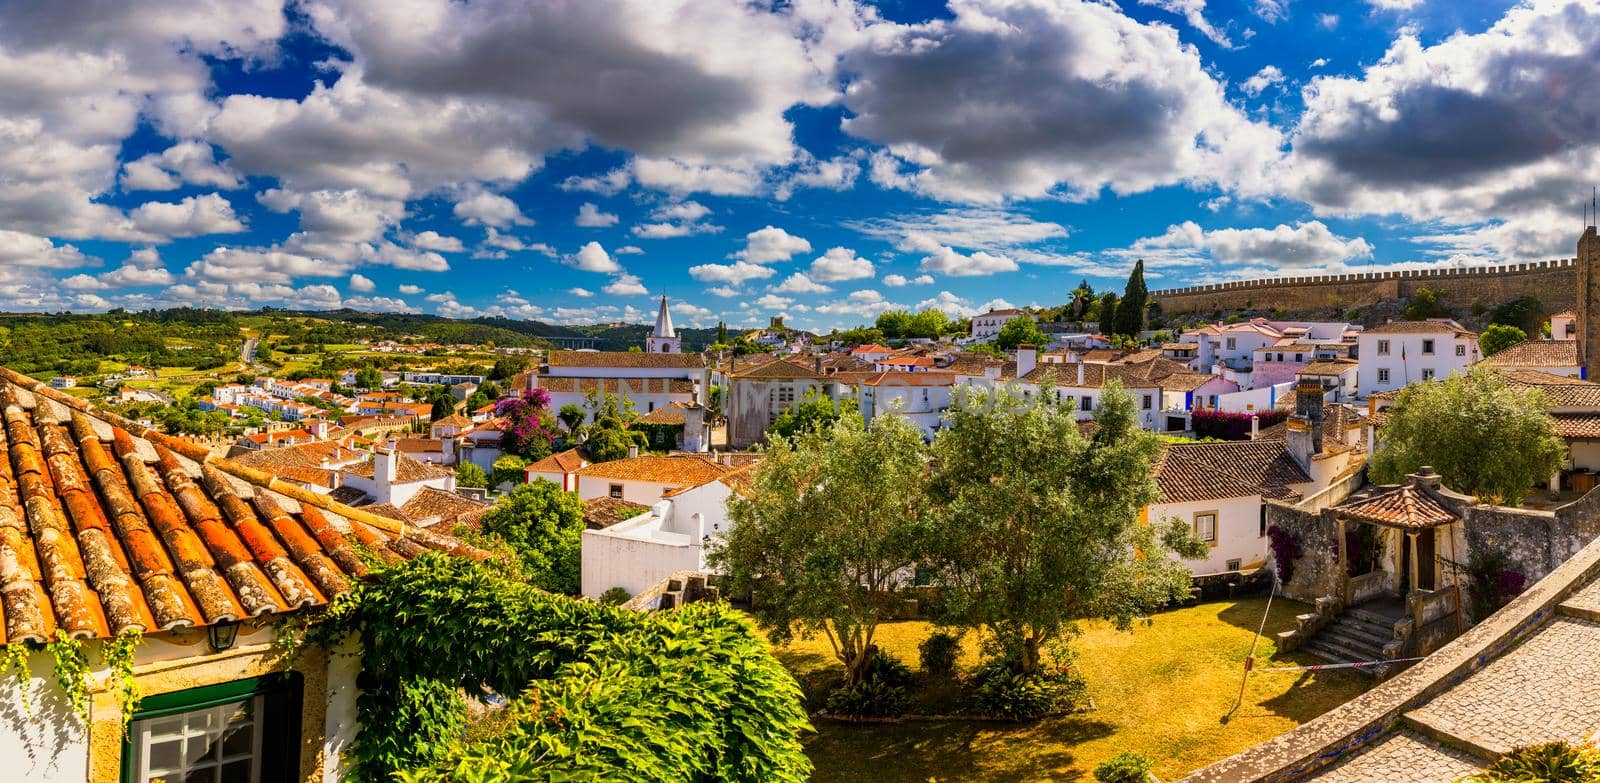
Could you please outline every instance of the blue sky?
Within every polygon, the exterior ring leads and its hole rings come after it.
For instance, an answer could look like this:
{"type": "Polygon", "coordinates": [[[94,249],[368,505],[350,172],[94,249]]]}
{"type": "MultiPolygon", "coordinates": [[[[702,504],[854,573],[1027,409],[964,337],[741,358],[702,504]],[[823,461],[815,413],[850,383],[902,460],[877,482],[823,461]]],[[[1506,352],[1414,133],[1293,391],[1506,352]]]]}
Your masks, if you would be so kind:
{"type": "Polygon", "coordinates": [[[654,294],[670,294],[680,324],[757,324],[778,313],[812,329],[852,325],[893,307],[940,307],[956,317],[999,305],[1058,304],[1080,279],[1118,290],[1134,259],[1145,258],[1152,288],[1264,275],[1535,260],[1571,255],[1582,196],[1600,177],[1600,1],[1309,0],[960,0],[948,2],[566,0],[545,2],[413,0],[20,3],[0,15],[0,289],[6,310],[96,310],[180,305],[400,310],[580,323],[647,319],[654,294]]]}

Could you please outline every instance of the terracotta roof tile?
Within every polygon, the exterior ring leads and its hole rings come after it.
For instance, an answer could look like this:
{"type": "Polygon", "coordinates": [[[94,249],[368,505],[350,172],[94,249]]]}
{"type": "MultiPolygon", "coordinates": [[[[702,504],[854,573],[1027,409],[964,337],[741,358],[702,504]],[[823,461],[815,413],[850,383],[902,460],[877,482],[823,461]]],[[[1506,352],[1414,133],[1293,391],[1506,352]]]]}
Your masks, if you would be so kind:
{"type": "Polygon", "coordinates": [[[708,457],[697,455],[642,455],[638,457],[592,464],[578,471],[579,476],[590,476],[626,480],[633,480],[682,485],[704,483],[732,470],[708,457]]]}
{"type": "Polygon", "coordinates": [[[1455,512],[1425,491],[1409,484],[1381,488],[1350,498],[1333,509],[1338,515],[1387,526],[1411,529],[1425,529],[1452,522],[1460,518],[1455,512]]]}
{"type": "Polygon", "coordinates": [[[399,507],[409,520],[426,526],[443,525],[441,529],[448,530],[463,517],[474,517],[490,508],[491,504],[477,501],[449,491],[425,486],[399,507]]]}
{"type": "Polygon", "coordinates": [[[1339,376],[1359,366],[1359,361],[1347,359],[1321,359],[1312,361],[1297,371],[1297,375],[1318,376],[1339,376]]]}
{"type": "Polygon", "coordinates": [[[682,409],[667,407],[661,407],[635,419],[634,424],[682,425],[686,424],[686,415],[682,409]]]}
{"type": "Polygon", "coordinates": [[[582,393],[599,392],[637,394],[669,394],[688,395],[693,393],[694,381],[685,379],[630,377],[593,378],[557,377],[540,377],[538,386],[554,393],[582,393]]]}
{"type": "Polygon", "coordinates": [[[131,629],[152,633],[270,615],[322,604],[365,572],[350,543],[351,535],[370,534],[384,547],[422,547],[475,556],[484,554],[447,537],[409,529],[288,483],[268,471],[216,457],[202,447],[148,429],[0,367],[0,452],[0,643],[49,641],[57,629],[77,638],[104,638],[131,629]],[[389,532],[362,527],[369,521],[389,532]]]}
{"type": "Polygon", "coordinates": [[[703,369],[707,366],[704,358],[697,354],[684,353],[604,352],[556,350],[549,353],[547,363],[551,367],[594,367],[703,369]]]}
{"type": "Polygon", "coordinates": [[[1433,320],[1423,320],[1421,321],[1395,321],[1375,326],[1365,330],[1365,334],[1451,334],[1459,336],[1470,336],[1475,337],[1476,333],[1470,331],[1451,321],[1433,320]]]}
{"type": "Polygon", "coordinates": [[[814,366],[796,360],[778,359],[733,374],[733,378],[744,380],[791,379],[803,379],[820,378],[824,375],[818,372],[814,366]]]}
{"type": "Polygon", "coordinates": [[[1592,414],[1553,414],[1557,434],[1564,438],[1590,440],[1600,439],[1600,412],[1592,414]]]}
{"type": "Polygon", "coordinates": [[[601,496],[584,502],[585,509],[583,514],[587,529],[603,529],[648,511],[651,507],[607,496],[601,496]]]}
{"type": "Polygon", "coordinates": [[[1556,367],[1575,367],[1579,365],[1577,344],[1575,340],[1525,340],[1508,347],[1480,361],[1485,366],[1504,368],[1556,367]]]}
{"type": "MultiPolygon", "coordinates": [[[[401,454],[396,454],[396,463],[395,480],[399,483],[409,483],[453,476],[453,471],[441,465],[425,463],[401,454]]],[[[343,468],[343,472],[365,478],[374,478],[375,466],[371,459],[343,468]]]]}
{"type": "Polygon", "coordinates": [[[575,447],[564,451],[552,454],[527,466],[526,471],[530,472],[553,473],[574,473],[588,464],[582,452],[575,447]]]}
{"type": "Polygon", "coordinates": [[[1204,501],[1258,495],[1270,498],[1292,498],[1298,495],[1289,485],[1311,481],[1307,475],[1288,453],[1286,442],[1278,440],[1258,440],[1166,445],[1156,463],[1154,473],[1164,503],[1204,501]]]}

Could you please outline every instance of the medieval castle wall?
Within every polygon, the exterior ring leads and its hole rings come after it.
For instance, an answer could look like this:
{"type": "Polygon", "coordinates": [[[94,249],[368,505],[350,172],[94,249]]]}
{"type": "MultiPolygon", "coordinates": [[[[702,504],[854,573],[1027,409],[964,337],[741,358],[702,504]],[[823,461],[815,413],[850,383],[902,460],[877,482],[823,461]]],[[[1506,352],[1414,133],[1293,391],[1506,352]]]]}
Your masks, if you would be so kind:
{"type": "Polygon", "coordinates": [[[1490,307],[1527,295],[1535,296],[1549,313],[1576,306],[1577,276],[1574,258],[1548,261],[1455,269],[1429,269],[1249,280],[1153,291],[1150,295],[1166,314],[1203,313],[1219,310],[1264,309],[1302,310],[1323,308],[1346,309],[1373,304],[1383,299],[1411,298],[1420,287],[1439,292],[1448,305],[1459,306],[1480,303],[1490,307]]]}

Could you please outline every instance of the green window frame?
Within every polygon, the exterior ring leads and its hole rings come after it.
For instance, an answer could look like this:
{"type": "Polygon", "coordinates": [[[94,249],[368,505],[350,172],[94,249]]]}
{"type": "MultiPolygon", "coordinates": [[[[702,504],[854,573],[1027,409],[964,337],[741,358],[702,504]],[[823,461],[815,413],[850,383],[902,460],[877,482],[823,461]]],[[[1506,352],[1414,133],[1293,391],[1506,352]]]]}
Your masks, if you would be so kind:
{"type": "Polygon", "coordinates": [[[298,671],[288,671],[143,697],[123,738],[119,782],[137,783],[134,754],[140,736],[135,727],[138,721],[244,702],[262,695],[262,711],[253,718],[262,728],[259,779],[261,783],[297,783],[300,779],[301,755],[301,733],[304,677],[298,671]]]}

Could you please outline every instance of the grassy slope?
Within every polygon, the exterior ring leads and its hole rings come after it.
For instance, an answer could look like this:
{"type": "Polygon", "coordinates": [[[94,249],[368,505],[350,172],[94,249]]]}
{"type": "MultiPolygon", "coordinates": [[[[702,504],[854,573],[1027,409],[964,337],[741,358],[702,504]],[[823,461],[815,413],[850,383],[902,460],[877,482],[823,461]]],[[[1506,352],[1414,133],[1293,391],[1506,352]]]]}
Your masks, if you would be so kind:
{"type": "MultiPolygon", "coordinates": [[[[1155,772],[1167,781],[1280,734],[1352,698],[1371,685],[1365,677],[1347,670],[1316,673],[1257,673],[1252,675],[1242,708],[1225,724],[1220,721],[1237,694],[1242,665],[1266,601],[1262,597],[1176,609],[1156,616],[1152,625],[1121,633],[1102,623],[1089,624],[1074,646],[1097,707],[1094,711],[1030,724],[951,722],[864,726],[817,721],[819,733],[807,743],[819,783],[862,780],[867,768],[873,783],[925,783],[929,780],[1014,782],[1092,779],[1092,768],[1122,750],[1138,750],[1160,761],[1155,772]]],[[[826,641],[818,637],[778,649],[778,654],[802,682],[818,681],[832,664],[826,641]]],[[[927,623],[903,621],[883,628],[879,644],[915,667],[918,643],[929,633],[927,623]]],[[[1294,615],[1310,607],[1276,599],[1257,656],[1259,666],[1274,665],[1273,633],[1292,627],[1294,615]]],[[[969,668],[977,662],[974,639],[968,636],[962,666],[969,668]]],[[[1318,662],[1301,652],[1278,657],[1277,664],[1318,662]]]]}

